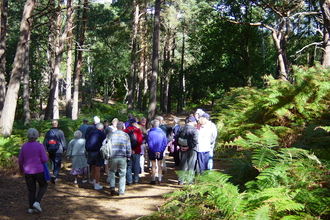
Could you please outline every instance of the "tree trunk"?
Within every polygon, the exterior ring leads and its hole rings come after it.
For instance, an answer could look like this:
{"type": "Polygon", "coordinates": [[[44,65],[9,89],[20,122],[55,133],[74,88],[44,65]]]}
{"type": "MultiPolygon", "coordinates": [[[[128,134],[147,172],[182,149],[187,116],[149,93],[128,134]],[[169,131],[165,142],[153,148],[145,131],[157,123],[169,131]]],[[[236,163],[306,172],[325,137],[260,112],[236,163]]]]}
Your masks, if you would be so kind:
{"type": "Polygon", "coordinates": [[[159,53],[158,55],[159,46],[159,42],[160,22],[160,18],[161,0],[155,0],[155,9],[154,22],[153,43],[152,64],[152,70],[149,88],[150,88],[150,94],[148,112],[148,124],[153,119],[156,113],[157,107],[157,92],[158,72],[158,59],[159,53]]]}
{"type": "Polygon", "coordinates": [[[138,26],[139,16],[139,6],[136,1],[137,0],[133,0],[133,6],[134,8],[133,15],[132,30],[133,28],[132,39],[132,48],[131,55],[130,72],[129,81],[128,100],[128,108],[129,110],[133,109],[134,102],[135,84],[135,66],[136,52],[136,48],[137,42],[136,42],[138,26]]]}
{"type": "Polygon", "coordinates": [[[180,113],[182,112],[185,101],[185,80],[184,67],[185,49],[185,28],[184,26],[183,33],[182,43],[181,56],[181,62],[179,78],[180,83],[179,88],[179,95],[177,108],[177,112],[180,113]]]}
{"type": "Polygon", "coordinates": [[[146,23],[146,16],[145,16],[147,12],[146,6],[146,2],[142,1],[141,9],[140,11],[145,15],[141,17],[139,21],[139,48],[140,52],[138,68],[138,89],[137,100],[137,104],[136,106],[138,110],[142,110],[142,103],[144,95],[143,91],[144,91],[145,86],[144,81],[145,77],[145,73],[147,68],[145,65],[145,54],[147,50],[148,45],[147,40],[147,35],[145,35],[146,23]]]}
{"type": "Polygon", "coordinates": [[[324,25],[323,30],[323,49],[322,63],[323,67],[329,67],[330,65],[330,35],[330,0],[320,0],[320,4],[322,11],[323,21],[324,25]]]}
{"type": "Polygon", "coordinates": [[[67,10],[66,12],[68,29],[67,38],[68,36],[67,45],[67,51],[66,70],[66,116],[67,118],[71,118],[72,114],[72,97],[71,99],[72,94],[71,90],[72,84],[72,44],[72,36],[73,38],[72,32],[73,10],[72,0],[67,0],[67,10]]]}
{"type": "Polygon", "coordinates": [[[29,101],[30,97],[30,93],[29,80],[30,80],[29,75],[29,60],[30,42],[30,33],[28,33],[28,42],[26,43],[26,47],[24,61],[23,85],[23,111],[24,125],[27,125],[30,121],[31,120],[30,109],[29,101]]]}
{"type": "Polygon", "coordinates": [[[8,13],[7,15],[8,7],[8,0],[1,0],[0,5],[1,3],[0,10],[0,14],[1,12],[0,19],[0,116],[1,118],[1,114],[4,104],[5,97],[6,91],[6,86],[5,75],[6,67],[5,69],[6,61],[6,43],[7,23],[7,19],[8,13]]]}
{"type": "Polygon", "coordinates": [[[9,137],[11,134],[14,121],[17,104],[18,94],[22,72],[22,66],[27,43],[32,21],[28,19],[30,18],[35,6],[35,0],[27,0],[24,7],[22,19],[20,27],[20,31],[18,43],[13,65],[13,69],[11,73],[11,77],[8,85],[8,89],[6,94],[4,106],[1,119],[0,121],[1,133],[4,137],[9,137]]]}
{"type": "Polygon", "coordinates": [[[53,115],[53,109],[54,97],[56,85],[54,79],[55,51],[55,35],[53,30],[55,29],[55,25],[54,21],[56,17],[54,11],[54,13],[50,15],[49,22],[49,26],[48,47],[47,55],[48,63],[48,69],[49,75],[48,79],[49,83],[49,92],[47,101],[47,105],[45,111],[45,117],[43,117],[47,120],[52,119],[53,115]]]}
{"type": "Polygon", "coordinates": [[[82,22],[80,30],[80,34],[79,45],[77,43],[76,47],[78,50],[78,54],[76,63],[75,67],[74,86],[73,100],[72,117],[73,120],[76,120],[78,117],[79,111],[78,113],[79,90],[80,72],[81,74],[82,56],[83,52],[82,48],[84,44],[85,34],[86,21],[87,17],[88,0],[84,0],[84,4],[82,16],[82,22]]]}

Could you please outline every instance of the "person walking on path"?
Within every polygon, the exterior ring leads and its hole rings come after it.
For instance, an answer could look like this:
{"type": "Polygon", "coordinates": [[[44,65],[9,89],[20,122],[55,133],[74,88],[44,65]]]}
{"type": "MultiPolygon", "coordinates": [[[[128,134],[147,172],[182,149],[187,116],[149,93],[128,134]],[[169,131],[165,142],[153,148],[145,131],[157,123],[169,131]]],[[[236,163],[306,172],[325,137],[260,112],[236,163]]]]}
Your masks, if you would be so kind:
{"type": "Polygon", "coordinates": [[[143,139],[141,130],[135,126],[133,125],[137,122],[132,117],[129,121],[129,124],[127,128],[123,130],[126,134],[127,133],[130,137],[132,152],[131,158],[127,165],[127,170],[126,177],[127,185],[131,185],[133,183],[138,183],[139,181],[140,164],[141,150],[142,139],[143,139]],[[134,173],[134,177],[132,181],[132,173],[134,173]]]}
{"type": "Polygon", "coordinates": [[[155,177],[156,171],[156,162],[157,160],[158,169],[157,174],[158,172],[158,184],[162,184],[162,167],[161,165],[163,157],[163,153],[167,145],[167,142],[166,137],[164,133],[159,127],[160,121],[155,119],[155,120],[151,121],[151,125],[152,127],[148,132],[147,138],[148,148],[148,156],[151,162],[152,166],[152,178],[150,184],[155,185],[156,183],[155,177]]]}
{"type": "Polygon", "coordinates": [[[63,152],[65,152],[66,148],[66,142],[64,134],[59,128],[58,130],[58,121],[56,120],[52,120],[52,128],[46,132],[44,139],[43,144],[48,152],[51,163],[53,174],[51,177],[51,183],[55,183],[57,180],[61,166],[62,156],[63,152]],[[54,151],[53,149],[58,149],[54,151]]]}
{"type": "Polygon", "coordinates": [[[185,119],[186,124],[180,128],[176,137],[176,140],[179,145],[181,149],[181,159],[179,168],[180,172],[178,182],[179,185],[182,185],[185,181],[189,184],[193,181],[196,162],[197,158],[197,154],[196,150],[198,146],[198,132],[194,125],[196,122],[194,117],[192,116],[191,116],[185,119]]]}
{"type": "Polygon", "coordinates": [[[45,150],[43,145],[35,140],[40,136],[37,130],[31,127],[27,132],[26,136],[27,136],[28,141],[22,145],[19,155],[18,162],[19,166],[19,170],[21,174],[25,173],[25,180],[28,190],[28,196],[29,206],[28,213],[33,213],[42,211],[40,204],[41,200],[45,193],[47,188],[48,184],[44,177],[44,167],[43,163],[47,162],[48,158],[45,150]],[[36,185],[38,181],[39,188],[38,193],[36,185]]]}
{"type": "Polygon", "coordinates": [[[88,153],[88,158],[87,162],[91,167],[91,173],[95,190],[99,190],[103,188],[99,183],[100,177],[100,172],[101,168],[104,164],[104,161],[101,155],[100,150],[101,147],[103,142],[106,137],[105,133],[102,131],[104,127],[102,123],[97,123],[96,126],[96,130],[90,132],[86,141],[86,150],[88,153]]]}
{"type": "Polygon", "coordinates": [[[69,173],[75,177],[74,183],[76,184],[78,183],[77,176],[80,175],[82,176],[82,183],[86,183],[88,181],[85,179],[87,172],[87,160],[85,154],[85,142],[86,142],[84,138],[82,138],[82,131],[78,130],[74,132],[74,139],[73,139],[69,142],[68,147],[66,154],[66,157],[70,158],[72,161],[72,167],[69,173]]]}
{"type": "Polygon", "coordinates": [[[110,189],[111,195],[116,195],[115,188],[115,174],[118,170],[119,177],[118,188],[118,195],[124,195],[125,192],[126,178],[127,161],[129,161],[131,156],[131,144],[130,139],[127,133],[123,132],[124,124],[123,122],[118,122],[117,125],[117,130],[112,133],[111,132],[110,139],[112,147],[112,154],[110,162],[109,160],[110,166],[109,179],[110,185],[110,189]]]}

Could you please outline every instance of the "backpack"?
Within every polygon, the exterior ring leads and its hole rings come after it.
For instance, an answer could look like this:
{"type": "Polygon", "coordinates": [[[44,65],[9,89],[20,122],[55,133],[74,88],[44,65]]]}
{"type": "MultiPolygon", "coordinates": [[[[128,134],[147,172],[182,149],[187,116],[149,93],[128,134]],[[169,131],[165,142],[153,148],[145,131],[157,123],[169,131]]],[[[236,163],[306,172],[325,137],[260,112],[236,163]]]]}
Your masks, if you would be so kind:
{"type": "Polygon", "coordinates": [[[48,140],[46,144],[47,150],[50,153],[56,153],[58,151],[59,147],[59,142],[57,137],[54,131],[50,130],[47,135],[47,138],[48,140]]]}
{"type": "Polygon", "coordinates": [[[129,128],[128,130],[128,134],[130,138],[131,146],[132,150],[133,149],[138,146],[137,140],[135,136],[134,131],[135,129],[130,130],[129,128]]]}
{"type": "Polygon", "coordinates": [[[100,150],[101,155],[103,159],[108,160],[110,160],[112,156],[112,146],[111,142],[109,138],[106,138],[103,142],[101,147],[100,150]]]}

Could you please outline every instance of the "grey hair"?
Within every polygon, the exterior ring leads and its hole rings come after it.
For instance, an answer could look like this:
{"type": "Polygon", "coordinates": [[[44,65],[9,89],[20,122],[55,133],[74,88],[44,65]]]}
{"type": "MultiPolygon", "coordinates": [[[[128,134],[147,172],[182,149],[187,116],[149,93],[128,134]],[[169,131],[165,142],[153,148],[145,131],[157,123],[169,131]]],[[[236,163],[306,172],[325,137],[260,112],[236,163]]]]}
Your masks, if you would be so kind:
{"type": "Polygon", "coordinates": [[[28,141],[35,141],[39,136],[39,132],[34,128],[30,128],[27,132],[26,134],[28,141]]]}
{"type": "Polygon", "coordinates": [[[76,139],[80,139],[82,136],[82,132],[79,130],[78,130],[74,132],[74,138],[76,139]]]}
{"type": "Polygon", "coordinates": [[[160,123],[160,121],[156,119],[152,120],[151,123],[152,127],[159,127],[160,123]]]}
{"type": "Polygon", "coordinates": [[[105,126],[101,123],[97,123],[96,126],[97,129],[103,129],[104,127],[105,126]]]}
{"type": "Polygon", "coordinates": [[[161,116],[156,116],[155,119],[161,121],[159,122],[163,122],[164,118],[161,116]]]}
{"type": "Polygon", "coordinates": [[[122,130],[124,127],[124,123],[120,121],[116,124],[118,125],[116,126],[118,130],[122,130]]]}
{"type": "Polygon", "coordinates": [[[177,125],[180,121],[180,118],[176,117],[174,117],[173,120],[177,125]]]}

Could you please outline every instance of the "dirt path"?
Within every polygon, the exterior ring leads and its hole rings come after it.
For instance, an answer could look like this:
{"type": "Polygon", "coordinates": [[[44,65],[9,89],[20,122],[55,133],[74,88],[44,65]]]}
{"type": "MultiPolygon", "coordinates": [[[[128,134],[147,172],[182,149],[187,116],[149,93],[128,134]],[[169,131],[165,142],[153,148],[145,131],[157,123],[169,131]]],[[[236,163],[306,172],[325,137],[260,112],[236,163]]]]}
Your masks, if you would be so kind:
{"type": "MultiPolygon", "coordinates": [[[[163,195],[174,191],[181,188],[177,183],[177,177],[175,171],[179,167],[173,167],[173,158],[167,156],[167,173],[163,174],[163,185],[150,185],[151,177],[150,172],[146,172],[140,179],[140,183],[127,186],[124,196],[111,196],[109,186],[106,182],[106,177],[105,173],[101,173],[101,179],[100,183],[104,188],[98,191],[94,190],[92,184],[88,183],[73,184],[74,178],[69,175],[69,164],[66,165],[67,168],[61,171],[59,180],[55,185],[50,183],[46,193],[41,202],[42,213],[31,214],[27,214],[28,206],[27,189],[24,178],[18,175],[11,175],[5,176],[0,173],[0,219],[8,220],[35,219],[61,219],[65,220],[78,219],[124,219],[122,220],[135,219],[147,215],[157,210],[165,201],[163,195]]],[[[172,121],[174,115],[167,115],[165,123],[171,125],[172,121]]],[[[180,115],[181,121],[183,125],[183,120],[187,115],[180,115]]],[[[148,170],[145,163],[145,170],[148,170]]]]}
{"type": "Polygon", "coordinates": [[[94,190],[92,184],[88,183],[83,183],[74,184],[72,176],[68,175],[70,169],[60,172],[60,179],[55,185],[50,183],[46,193],[41,203],[43,212],[35,214],[27,214],[27,190],[24,178],[18,175],[8,176],[6,177],[2,176],[0,180],[1,191],[0,194],[0,202],[1,206],[0,213],[0,219],[81,219],[134,219],[151,213],[157,211],[157,207],[161,205],[165,202],[163,195],[180,188],[177,184],[175,170],[178,167],[173,167],[172,157],[167,157],[168,172],[163,175],[163,185],[150,185],[151,176],[149,172],[140,178],[140,183],[127,186],[124,196],[111,196],[108,184],[106,182],[106,175],[101,172],[101,184],[104,188],[98,191],[94,190]]]}

